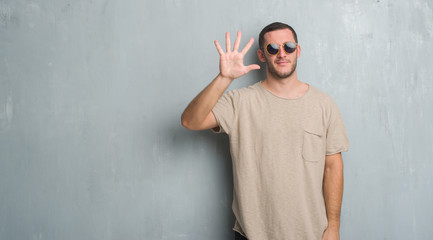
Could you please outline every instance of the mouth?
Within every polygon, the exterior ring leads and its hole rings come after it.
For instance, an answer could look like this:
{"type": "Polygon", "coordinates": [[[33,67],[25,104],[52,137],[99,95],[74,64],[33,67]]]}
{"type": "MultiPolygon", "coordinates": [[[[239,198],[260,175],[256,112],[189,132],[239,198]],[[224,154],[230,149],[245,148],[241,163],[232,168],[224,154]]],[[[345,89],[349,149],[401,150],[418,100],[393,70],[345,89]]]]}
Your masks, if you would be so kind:
{"type": "Polygon", "coordinates": [[[278,65],[284,65],[289,64],[289,61],[287,60],[278,60],[274,62],[278,65]]]}

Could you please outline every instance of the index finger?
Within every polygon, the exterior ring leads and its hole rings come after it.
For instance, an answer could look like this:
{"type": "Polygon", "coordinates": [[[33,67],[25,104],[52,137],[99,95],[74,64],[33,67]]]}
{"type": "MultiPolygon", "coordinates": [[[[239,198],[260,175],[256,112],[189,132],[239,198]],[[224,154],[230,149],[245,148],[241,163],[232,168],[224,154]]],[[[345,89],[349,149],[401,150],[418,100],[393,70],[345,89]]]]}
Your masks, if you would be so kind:
{"type": "Polygon", "coordinates": [[[242,48],[241,54],[245,55],[250,49],[252,47],[254,40],[255,39],[251,38],[243,49],[242,48]]]}

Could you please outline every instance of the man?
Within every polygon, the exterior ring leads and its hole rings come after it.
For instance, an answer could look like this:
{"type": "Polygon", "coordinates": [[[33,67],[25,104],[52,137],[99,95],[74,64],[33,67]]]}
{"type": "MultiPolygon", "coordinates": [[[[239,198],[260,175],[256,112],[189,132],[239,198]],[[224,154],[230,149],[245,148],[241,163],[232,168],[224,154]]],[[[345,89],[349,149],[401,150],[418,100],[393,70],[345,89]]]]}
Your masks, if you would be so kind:
{"type": "Polygon", "coordinates": [[[226,132],[229,136],[233,166],[234,186],[233,210],[236,218],[235,229],[235,239],[264,240],[294,240],[315,239],[332,240],[339,239],[340,213],[343,188],[343,164],[340,152],[348,150],[348,139],[338,107],[329,96],[297,78],[296,65],[301,52],[296,33],[289,25],[281,23],[272,23],[264,28],[259,35],[259,48],[257,52],[259,60],[266,63],[266,79],[250,86],[223,94],[231,82],[252,70],[260,69],[259,65],[244,66],[243,59],[253,44],[252,38],[240,52],[241,31],[238,34],[231,50],[230,35],[226,32],[226,51],[215,41],[216,47],[220,55],[220,73],[188,106],[182,116],[182,126],[192,130],[212,129],[217,132],[226,132]]]}

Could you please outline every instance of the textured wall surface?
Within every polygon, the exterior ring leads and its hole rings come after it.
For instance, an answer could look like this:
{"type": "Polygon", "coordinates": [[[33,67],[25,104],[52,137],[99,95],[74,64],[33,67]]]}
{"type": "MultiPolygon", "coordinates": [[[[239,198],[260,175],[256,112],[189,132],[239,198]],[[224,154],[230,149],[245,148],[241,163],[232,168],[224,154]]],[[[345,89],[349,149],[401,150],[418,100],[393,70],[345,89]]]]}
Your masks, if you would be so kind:
{"type": "MultiPolygon", "coordinates": [[[[224,42],[224,32],[243,30],[243,44],[251,37],[255,38],[264,26],[274,21],[282,21],[290,24],[297,30],[302,51],[298,64],[298,75],[302,81],[309,83],[330,94],[340,107],[351,141],[350,151],[343,154],[345,165],[345,190],[343,203],[341,233],[342,239],[433,239],[433,67],[433,4],[432,0],[306,1],[268,1],[260,0],[228,1],[169,0],[153,1],[127,0],[0,0],[0,239],[15,240],[64,239],[85,239],[212,240],[231,239],[234,220],[231,210],[232,192],[232,170],[227,136],[214,134],[209,131],[194,132],[181,128],[180,115],[190,100],[218,74],[218,54],[213,44],[214,39],[224,42]]],[[[256,71],[236,80],[230,88],[239,88],[263,79],[266,74],[256,71]]],[[[258,62],[255,43],[246,60],[247,64],[258,62]]]]}

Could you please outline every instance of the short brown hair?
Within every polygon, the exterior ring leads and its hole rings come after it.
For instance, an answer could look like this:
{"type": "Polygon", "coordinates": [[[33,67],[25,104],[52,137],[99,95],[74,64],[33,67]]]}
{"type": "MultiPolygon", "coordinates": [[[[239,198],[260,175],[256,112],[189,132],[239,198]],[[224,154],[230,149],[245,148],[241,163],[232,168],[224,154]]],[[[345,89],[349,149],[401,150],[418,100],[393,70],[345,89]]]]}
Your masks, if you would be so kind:
{"type": "Polygon", "coordinates": [[[263,50],[265,41],[264,39],[264,35],[268,32],[274,31],[277,30],[288,29],[292,32],[295,42],[298,43],[297,35],[294,29],[290,26],[284,23],[279,22],[275,22],[268,25],[264,28],[262,30],[259,35],[259,48],[263,50]]]}

